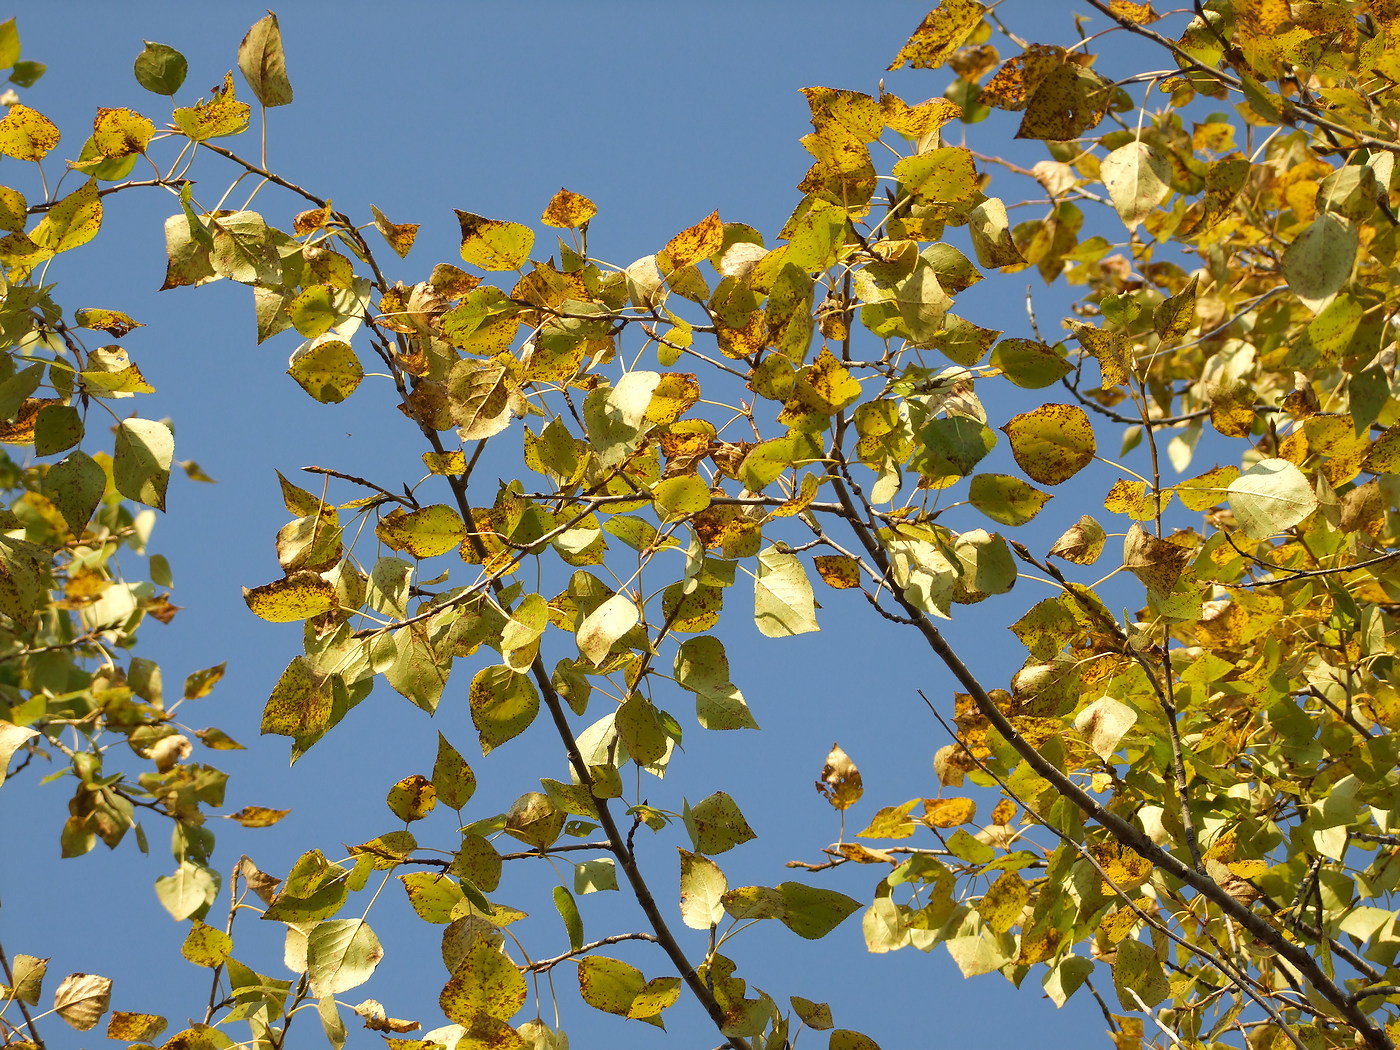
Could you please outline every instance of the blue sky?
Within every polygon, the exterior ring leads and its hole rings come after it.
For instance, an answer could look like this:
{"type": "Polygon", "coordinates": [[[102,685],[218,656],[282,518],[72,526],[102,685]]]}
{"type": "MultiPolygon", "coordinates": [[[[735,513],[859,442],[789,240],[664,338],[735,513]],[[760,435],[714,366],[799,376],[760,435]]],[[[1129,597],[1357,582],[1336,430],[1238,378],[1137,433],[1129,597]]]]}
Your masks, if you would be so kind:
{"type": "MultiPolygon", "coordinates": [[[[532,223],[560,185],[597,202],[589,243],[596,255],[625,266],[712,211],[773,235],[791,210],[809,160],[797,141],[809,128],[802,86],[821,85],[876,92],[878,80],[911,102],[942,92],[946,73],[882,72],[926,11],[924,3],[884,3],[298,4],[279,11],[296,102],[269,115],[270,167],[367,222],[371,202],[395,221],[423,223],[416,248],[389,276],[421,281],[437,261],[460,261],[454,208],[532,223]]],[[[139,406],[144,416],[174,419],[178,459],[196,459],[218,485],[176,480],[151,548],[170,557],[182,612],[171,625],[147,624],[138,651],[161,661],[167,680],[228,660],[228,677],[187,721],[222,728],[251,749],[210,756],[230,773],[229,809],[249,803],[295,810],[277,829],[250,832],[220,821],[215,866],[227,872],[242,852],[281,875],[302,849],[362,841],[396,826],[382,799],[394,780],[430,769],[438,730],[464,751],[484,783],[472,806],[479,817],[566,769],[541,731],[476,762],[464,691],[475,666],[461,668],[433,721],[383,686],[324,742],[289,769],[285,739],[256,736],[263,700],[300,643],[295,627],[266,624],[248,614],[239,591],[279,576],[272,539],[286,519],[273,473],[316,463],[395,483],[420,477],[416,434],[372,381],[339,407],[313,404],[284,372],[294,333],[256,346],[249,290],[226,284],[155,294],[165,271],[161,223],[176,205],[162,190],[136,190],[108,199],[103,236],[50,274],[65,305],[122,308],[148,325],[123,342],[158,391],[139,406]]],[[[811,788],[833,739],[862,767],[868,800],[850,818],[857,828],[880,806],[937,792],[930,759],[947,740],[916,695],[920,687],[949,712],[952,683],[914,639],[870,617],[863,602],[830,599],[820,634],[769,643],[741,623],[727,639],[734,673],[764,731],[707,738],[689,722],[682,773],[649,791],[672,802],[723,788],[735,795],[761,840],[720,858],[732,885],[784,881],[786,859],[813,859],[838,834],[835,815],[811,788]]],[[[172,867],[161,827],[152,825],[150,857],[130,845],[59,863],[57,832],[66,811],[65,783],[38,788],[28,776],[0,793],[6,845],[0,867],[0,939],[7,951],[54,956],[51,974],[88,970],[116,978],[115,1008],[171,1014],[174,1032],[207,992],[206,973],[177,958],[185,926],[171,922],[149,887],[172,867]]],[[[743,976],[774,995],[832,1001],[838,1026],[863,1030],[886,1047],[970,1042],[1070,1047],[1098,1038],[1103,1019],[1083,993],[1059,1012],[1040,996],[1036,974],[1019,993],[995,975],[964,982],[943,951],[866,955],[856,916],[823,942],[800,941],[783,928],[752,930],[733,946],[743,976]]],[[[68,3],[18,12],[25,55],[50,67],[23,99],[58,123],[74,153],[99,106],[131,106],[164,123],[163,100],[137,87],[130,67],[145,38],[180,48],[191,63],[182,105],[220,81],[261,6],[68,3]]],[[[442,971],[435,944],[390,885],[370,916],[390,952],[373,981],[343,999],[379,998],[393,1015],[435,1021],[442,971]]],[[[573,1001],[570,967],[555,973],[573,1046],[711,1046],[717,1041],[687,998],[666,1015],[673,1034],[601,1016],[573,1001]]],[[[1024,656],[1003,625],[1043,593],[1024,580],[1010,603],[963,609],[949,634],[991,684],[1002,684],[1024,656]]],[[[1024,336],[1025,275],[991,280],[966,299],[970,319],[1024,336]]],[[[1029,0],[1005,0],[1001,17],[1028,37],[1067,44],[1075,37],[1069,10],[1029,0]]],[[[535,912],[532,947],[551,955],[562,938],[546,892],[554,876],[542,862],[508,902],[535,912]]],[[[582,901],[589,937],[640,926],[631,898],[609,893],[582,901]]],[[[281,976],[279,931],[240,919],[237,956],[281,976]]],[[[662,899],[674,896],[676,830],[644,843],[643,857],[662,899]]],[[[976,148],[1039,160],[1041,146],[1012,143],[1005,122],[968,129],[976,148]]],[[[1070,492],[1047,509],[1043,547],[1087,507],[1070,492]]],[[[301,204],[268,188],[252,205],[283,229],[301,204]]],[[[823,881],[867,902],[879,871],[870,867],[823,881]]],[[[652,976],[671,972],[659,952],[617,951],[652,976]]],[[[211,196],[228,167],[202,161],[195,175],[211,196]]],[[[305,1018],[293,1045],[323,1046],[314,1017],[305,1018]]],[[[1052,331],[1064,303],[1037,289],[1052,331]]],[[[437,840],[451,840],[450,814],[438,814],[437,840]]],[[[374,1046],[379,1037],[352,1030],[350,1046],[374,1046]]],[[[251,134],[224,144],[253,154],[251,134]]]]}

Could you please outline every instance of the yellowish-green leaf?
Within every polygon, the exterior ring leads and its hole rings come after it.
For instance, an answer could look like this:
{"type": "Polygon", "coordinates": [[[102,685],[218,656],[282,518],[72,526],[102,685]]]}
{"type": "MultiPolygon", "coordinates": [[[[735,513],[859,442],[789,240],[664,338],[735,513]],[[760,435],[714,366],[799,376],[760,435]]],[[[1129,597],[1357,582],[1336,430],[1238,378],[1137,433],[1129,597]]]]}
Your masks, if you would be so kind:
{"type": "Polygon", "coordinates": [[[503,271],[520,269],[528,259],[534,238],[533,231],[528,227],[510,221],[489,219],[479,215],[458,210],[457,214],[461,231],[461,256],[467,262],[487,271],[503,271]]]}
{"type": "Polygon", "coordinates": [[[31,240],[41,248],[57,253],[69,250],[89,242],[97,235],[102,223],[103,209],[96,181],[90,178],[81,187],[57,202],[44,216],[29,234],[31,240]]]}
{"type": "Polygon", "coordinates": [[[306,343],[292,356],[287,373],[312,397],[323,404],[343,402],[358,387],[364,376],[363,368],[349,343],[333,338],[306,343]]]}

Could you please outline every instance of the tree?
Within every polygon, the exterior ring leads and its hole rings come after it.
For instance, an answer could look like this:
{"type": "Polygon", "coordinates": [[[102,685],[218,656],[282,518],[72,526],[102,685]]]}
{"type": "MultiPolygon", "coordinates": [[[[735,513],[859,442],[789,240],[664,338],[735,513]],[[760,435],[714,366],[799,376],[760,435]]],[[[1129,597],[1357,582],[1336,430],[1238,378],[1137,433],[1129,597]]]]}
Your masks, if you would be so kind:
{"type": "MultiPolygon", "coordinates": [[[[767,920],[814,941],[859,914],[870,951],[945,947],[963,973],[1036,981],[1058,1005],[1077,993],[1098,998],[1117,1045],[1391,1047],[1395,1022],[1396,722],[1393,643],[1400,415],[1394,375],[1396,12],[1384,2],[1214,2],[1162,21],[1148,5],[1088,0],[1104,31],[1071,47],[1025,43],[977,0],[944,0],[892,63],[953,72],[947,96],[912,105],[892,95],[809,87],[811,164],[793,212],[776,232],[708,215],[625,268],[589,254],[590,199],[562,188],[539,217],[557,244],[522,222],[459,211],[461,260],[391,281],[419,227],[355,215],[223,142],[249,130],[253,113],[230,74],[208,99],[180,106],[186,60],[169,46],[148,43],[134,64],[140,86],[175,102],[167,129],[132,108],[104,108],[61,183],[43,181],[59,129],[18,100],[0,123],[0,151],[34,189],[0,189],[5,283],[1,439],[26,451],[0,464],[7,500],[0,550],[0,766],[7,798],[45,764],[73,778],[63,855],[145,836],[136,815],[171,822],[177,868],[155,885],[161,904],[189,929],[184,958],[211,971],[208,1009],[165,1046],[283,1046],[295,1012],[315,1009],[333,1046],[345,1045],[350,1017],[399,1046],[565,1046],[561,1031],[525,1008],[542,975],[572,971],[588,1007],[658,1026],[682,994],[695,998],[730,1047],[871,1047],[851,1007],[808,1001],[780,975],[745,971],[740,933],[767,920]],[[176,459],[171,425],[123,412],[152,385],[118,341],[139,324],[121,310],[60,307],[51,275],[100,232],[106,207],[152,187],[179,200],[165,227],[168,290],[224,280],[251,286],[259,341],[296,332],[290,376],[320,405],[356,398],[366,416],[394,407],[418,429],[423,471],[373,478],[346,462],[278,482],[290,519],[276,534],[280,576],[245,591],[253,615],[302,627],[302,643],[264,706],[262,733],[289,738],[293,760],[319,745],[380,680],[421,710],[468,705],[483,759],[523,734],[553,735],[568,770],[510,801],[446,734],[422,771],[385,787],[397,826],[336,855],[311,842],[286,875],[214,866],[208,817],[224,805],[226,779],[205,753],[239,745],[178,710],[216,688],[222,667],[194,672],[174,701],[150,658],[126,656],[143,618],[170,619],[169,566],[143,554],[176,459]],[[817,776],[839,838],[759,885],[731,885],[723,855],[757,837],[729,792],[683,797],[659,780],[694,734],[757,728],[724,647],[742,622],[774,640],[810,632],[838,607],[890,620],[957,680],[957,696],[925,698],[949,738],[934,762],[943,791],[876,809],[858,833],[843,824],[864,793],[855,761],[835,745],[817,776]],[[441,1019],[399,1020],[373,999],[350,1004],[385,955],[368,907],[391,891],[442,934],[441,1019]],[[1013,337],[955,312],[955,295],[1031,270],[1077,290],[1064,330],[1013,337]],[[977,676],[939,623],[1002,608],[1025,664],[1004,682],[977,676]],[[575,866],[544,902],[563,923],[513,929],[519,868],[544,857],[575,866]],[[995,110],[1021,114],[1015,134],[1048,150],[1032,168],[953,143],[995,110]],[[1173,68],[1108,80],[1089,48],[1130,35],[1161,49],[1173,68]],[[645,920],[588,940],[589,893],[621,886],[645,920]],[[1056,540],[1033,525],[1056,487],[1071,483],[1092,509],[1056,540]],[[211,163],[265,194],[260,212],[205,193],[211,163]],[[290,980],[247,965],[270,928],[285,938],[290,980]],[[664,868],[638,860],[648,835],[679,849],[664,868]],[[516,475],[491,490],[483,464],[516,475]],[[1016,604],[1032,580],[1050,596],[1016,604]],[[1013,226],[1011,207],[1046,209],[1013,226]],[[1121,464],[1099,452],[1118,433],[1121,464]]],[[[43,1043],[45,959],[3,954],[7,1043],[43,1043]]],[[[259,114],[293,101],[275,15],[244,37],[238,63],[259,114]]],[[[108,1015],[110,981],[76,973],[52,989],[53,1013],[82,1030],[108,1015]]],[[[41,76],[10,21],[0,31],[0,65],[21,90],[41,76]]],[[[146,1046],[164,1037],[164,1017],[115,1011],[107,1035],[146,1046]]],[[[249,828],[277,823],[283,811],[247,805],[232,816],[249,828]]]]}

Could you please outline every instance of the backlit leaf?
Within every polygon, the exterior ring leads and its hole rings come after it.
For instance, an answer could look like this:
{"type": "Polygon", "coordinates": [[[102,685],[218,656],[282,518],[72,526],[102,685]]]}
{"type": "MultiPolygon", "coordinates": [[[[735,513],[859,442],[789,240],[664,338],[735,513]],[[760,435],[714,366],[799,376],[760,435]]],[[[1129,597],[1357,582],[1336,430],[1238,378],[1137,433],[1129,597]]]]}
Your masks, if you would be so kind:
{"type": "MultiPolygon", "coordinates": [[[[44,216],[29,234],[32,241],[40,247],[56,253],[66,251],[90,242],[97,234],[102,224],[103,208],[95,180],[90,179],[80,187],[57,202],[44,216]]],[[[0,121],[0,133],[4,122],[0,121]]]]}
{"type": "Polygon", "coordinates": [[[504,1023],[519,1010],[527,997],[526,980],[515,964],[482,935],[473,936],[470,947],[463,953],[439,998],[440,1005],[446,1017],[460,1024],[471,1025],[479,1013],[504,1023]]]}
{"type": "Polygon", "coordinates": [[[683,921],[691,928],[705,930],[719,922],[725,912],[721,899],[728,889],[728,882],[718,865],[707,857],[680,849],[680,908],[683,921]]]}
{"type": "Polygon", "coordinates": [[[203,141],[213,138],[239,134],[246,130],[249,122],[250,108],[246,103],[239,102],[235,96],[232,74],[227,72],[221,88],[217,89],[209,101],[200,100],[194,107],[176,108],[171,119],[178,129],[194,141],[203,141]]]}
{"type": "Polygon", "coordinates": [[[123,495],[138,502],[163,510],[174,449],[173,435],[167,423],[131,417],[118,424],[112,470],[115,487],[123,495]]]}
{"type": "Polygon", "coordinates": [[[682,813],[695,852],[707,854],[721,853],[756,837],[733,799],[725,792],[716,792],[692,807],[686,804],[682,813]]]}
{"type": "Polygon", "coordinates": [[[1118,214],[1129,230],[1135,229],[1170,193],[1171,170],[1169,162],[1148,142],[1138,140],[1124,145],[1113,151],[1101,162],[1100,173],[1118,214]]]}
{"type": "Polygon", "coordinates": [[[316,924],[308,935],[307,950],[307,972],[314,996],[334,995],[359,986],[369,980],[385,953],[378,938],[365,920],[356,918],[324,921],[316,924]]]}
{"type": "Polygon", "coordinates": [[[677,234],[667,243],[664,252],[673,271],[707,258],[719,250],[723,242],[723,224],[716,211],[695,225],[677,234]]]}
{"type": "Polygon", "coordinates": [[[815,605],[811,585],[797,556],[771,545],[759,554],[755,588],[755,605],[754,618],[760,632],[767,637],[786,637],[819,630],[815,615],[815,605]]]}
{"type": "Polygon", "coordinates": [[[1283,459],[1269,458],[1260,461],[1230,482],[1226,490],[1226,500],[1246,534],[1255,539],[1262,539],[1288,529],[1302,521],[1318,506],[1317,497],[1307,479],[1297,466],[1283,459]]]}
{"type": "Polygon", "coordinates": [[[520,269],[528,259],[534,238],[533,231],[528,227],[510,221],[489,219],[479,215],[458,210],[457,215],[461,230],[461,256],[467,262],[487,271],[503,271],[520,269]]]}
{"type": "Polygon", "coordinates": [[[9,764],[15,752],[29,740],[38,735],[37,731],[31,728],[18,726],[0,719],[0,784],[3,784],[9,764]]]}
{"type": "Polygon", "coordinates": [[[1010,526],[1022,525],[1033,519],[1051,498],[1050,494],[1041,492],[1019,478],[998,474],[978,474],[972,478],[969,489],[969,503],[998,523],[1010,526]]]}

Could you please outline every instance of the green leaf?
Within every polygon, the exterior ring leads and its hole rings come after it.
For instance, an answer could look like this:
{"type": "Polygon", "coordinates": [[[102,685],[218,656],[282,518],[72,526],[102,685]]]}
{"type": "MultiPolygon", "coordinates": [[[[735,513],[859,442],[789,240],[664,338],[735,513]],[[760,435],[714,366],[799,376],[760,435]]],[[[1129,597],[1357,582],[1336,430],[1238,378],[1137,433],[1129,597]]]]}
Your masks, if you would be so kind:
{"type": "Polygon", "coordinates": [[[661,714],[643,695],[633,692],[617,710],[614,722],[620,738],[628,753],[638,765],[646,766],[663,760],[670,749],[671,740],[663,725],[661,714]]]}
{"type": "Polygon", "coordinates": [[[710,486],[697,475],[689,474],[676,476],[662,481],[653,490],[653,499],[665,520],[672,520],[700,512],[710,505],[711,495],[710,486]]]}
{"type": "Polygon", "coordinates": [[[1308,226],[1285,250],[1281,262],[1282,272],[1292,291],[1315,313],[1349,282],[1356,259],[1359,242],[1358,228],[1346,219],[1328,211],[1318,215],[1308,226]]]}
{"type": "Polygon", "coordinates": [[[167,45],[146,41],[143,51],[137,56],[134,65],[134,75],[141,87],[156,94],[172,96],[182,85],[187,74],[187,60],[179,51],[167,45]]]}
{"type": "Polygon", "coordinates": [[[1116,211],[1129,230],[1134,230],[1171,192],[1171,167],[1169,161],[1148,142],[1138,140],[1126,144],[1114,150],[1101,162],[1100,175],[1108,191],[1116,211]]]}
{"type": "Polygon", "coordinates": [[[137,418],[122,420],[117,429],[112,471],[115,487],[122,495],[141,503],[163,510],[174,449],[173,433],[167,423],[137,418]]]}
{"type": "Polygon", "coordinates": [[[75,406],[58,404],[48,404],[41,407],[35,421],[34,434],[35,455],[46,456],[69,450],[84,437],[85,429],[81,414],[75,406]]]}
{"type": "Polygon", "coordinates": [[[678,978],[658,978],[648,982],[640,971],[625,962],[597,955],[590,955],[580,960],[578,967],[579,988],[584,1001],[600,1011],[649,1023],[661,1027],[660,1012],[677,1000],[680,982],[678,978]]]}
{"type": "Polygon", "coordinates": [[[465,899],[462,889],[453,879],[439,871],[416,871],[397,876],[404,886],[411,906],[417,915],[426,922],[436,924],[451,923],[458,914],[465,899]]]}
{"type": "Polygon", "coordinates": [[[923,476],[933,479],[956,478],[970,474],[978,463],[994,448],[998,440],[995,432],[981,422],[961,416],[932,419],[919,434],[920,448],[913,463],[923,476]]]}
{"type": "Polygon", "coordinates": [[[238,64],[253,93],[264,107],[271,107],[290,104],[294,96],[286,72],[285,57],[280,29],[276,15],[270,12],[252,26],[241,42],[238,53],[238,64]]]}
{"type": "Polygon", "coordinates": [[[439,731],[438,746],[431,779],[439,800],[453,810],[460,811],[475,793],[476,779],[471,767],[439,731]]]}
{"type": "Polygon", "coordinates": [[[767,637],[787,637],[819,630],[815,615],[815,603],[811,585],[797,556],[775,546],[770,546],[759,553],[755,585],[754,620],[760,632],[767,637]]]}
{"type": "Polygon", "coordinates": [[[1318,499],[1306,477],[1299,468],[1287,460],[1272,458],[1261,460],[1230,483],[1226,491],[1227,502],[1246,534],[1254,539],[1263,539],[1288,529],[1299,523],[1318,507],[1318,499]]]}
{"type": "Polygon", "coordinates": [[[100,465],[80,450],[76,450],[49,468],[44,477],[44,491],[57,508],[74,536],[80,537],[101,500],[107,486],[107,475],[100,465]]]}
{"type": "Polygon", "coordinates": [[[784,911],[778,918],[791,930],[806,939],[819,939],[830,932],[861,906],[857,901],[836,891],[816,888],[793,882],[784,882],[777,887],[783,895],[784,911]]]}
{"type": "Polygon", "coordinates": [[[318,672],[306,656],[295,656],[275,685],[263,712],[260,733],[300,737],[306,736],[324,728],[328,723],[331,715],[333,696],[329,679],[318,672]]]}
{"type": "Polygon", "coordinates": [[[368,923],[362,919],[342,919],[319,922],[310,932],[307,943],[307,973],[311,982],[312,994],[318,996],[330,996],[355,988],[369,980],[384,954],[382,946],[368,923]]]}
{"type": "Polygon", "coordinates": [[[20,60],[21,52],[21,44],[15,18],[12,17],[0,24],[0,69],[6,69],[12,67],[20,60]]]}
{"type": "Polygon", "coordinates": [[[705,930],[718,923],[725,913],[721,899],[728,889],[728,882],[718,865],[708,858],[679,848],[680,859],[680,908],[683,921],[691,928],[705,930]]]}
{"type": "Polygon", "coordinates": [[[571,950],[577,951],[584,944],[584,929],[582,919],[573,896],[565,886],[557,886],[552,890],[555,906],[564,924],[569,940],[571,950]]]}

